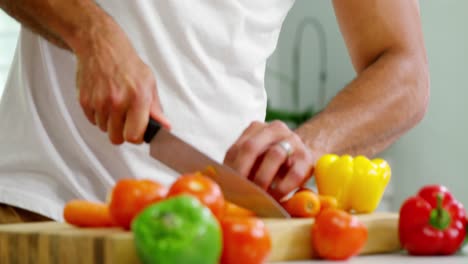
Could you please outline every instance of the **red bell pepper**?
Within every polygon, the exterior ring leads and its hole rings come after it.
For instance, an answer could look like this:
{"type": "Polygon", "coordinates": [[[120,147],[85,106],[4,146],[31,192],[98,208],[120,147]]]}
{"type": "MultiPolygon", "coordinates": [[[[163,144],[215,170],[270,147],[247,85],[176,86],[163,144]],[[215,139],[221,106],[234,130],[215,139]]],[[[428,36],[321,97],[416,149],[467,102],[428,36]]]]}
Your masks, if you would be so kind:
{"type": "Polygon", "coordinates": [[[410,255],[450,255],[459,250],[466,236],[465,224],[466,218],[466,213],[462,204],[456,200],[446,187],[438,185],[431,185],[422,188],[417,195],[411,197],[406,200],[400,209],[399,230],[399,238],[402,246],[410,255]]]}
{"type": "MultiPolygon", "coordinates": [[[[467,215],[465,223],[465,228],[467,235],[468,233],[468,215],[467,215]]],[[[465,240],[463,244],[464,245],[468,244],[468,234],[465,238],[465,240]]]]}

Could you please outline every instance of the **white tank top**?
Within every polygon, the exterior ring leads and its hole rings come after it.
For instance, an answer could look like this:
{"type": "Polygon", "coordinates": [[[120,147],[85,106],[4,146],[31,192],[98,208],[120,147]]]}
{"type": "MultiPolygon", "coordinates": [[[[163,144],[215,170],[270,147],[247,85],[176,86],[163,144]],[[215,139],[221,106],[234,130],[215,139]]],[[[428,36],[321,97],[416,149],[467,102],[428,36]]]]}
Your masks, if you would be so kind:
{"type": "MultiPolygon", "coordinates": [[[[120,1],[100,0],[99,5],[110,14],[128,35],[141,58],[152,68],[158,83],[158,91],[163,108],[173,127],[173,132],[216,160],[222,161],[226,151],[251,121],[264,120],[266,105],[266,95],[264,87],[264,76],[266,61],[275,48],[284,18],[295,0],[124,0],[120,1]]],[[[149,157],[147,144],[135,145],[126,143],[119,146],[112,145],[106,135],[87,121],[77,99],[75,80],[76,60],[72,53],[57,48],[26,28],[22,28],[15,56],[0,105],[0,203],[6,203],[34,211],[61,221],[63,205],[71,199],[78,198],[102,202],[117,180],[124,177],[151,178],[168,185],[179,175],[149,157]]]]}

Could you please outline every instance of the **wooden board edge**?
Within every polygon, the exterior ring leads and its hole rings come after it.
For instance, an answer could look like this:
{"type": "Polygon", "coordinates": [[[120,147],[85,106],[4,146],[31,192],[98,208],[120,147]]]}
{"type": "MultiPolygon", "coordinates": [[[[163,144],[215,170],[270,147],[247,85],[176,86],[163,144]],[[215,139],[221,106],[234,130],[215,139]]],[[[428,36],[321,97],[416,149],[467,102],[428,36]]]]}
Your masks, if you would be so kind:
{"type": "MultiPolygon", "coordinates": [[[[311,230],[314,220],[312,219],[291,219],[288,223],[271,220],[266,220],[265,223],[270,232],[272,239],[272,251],[268,259],[270,262],[293,261],[300,261],[317,259],[317,255],[313,250],[311,242],[311,230]],[[297,246],[286,248],[286,244],[294,244],[297,246]]],[[[356,215],[361,222],[368,228],[369,237],[359,255],[369,255],[398,252],[401,248],[398,236],[398,213],[383,213],[377,212],[371,215],[356,215]]]]}

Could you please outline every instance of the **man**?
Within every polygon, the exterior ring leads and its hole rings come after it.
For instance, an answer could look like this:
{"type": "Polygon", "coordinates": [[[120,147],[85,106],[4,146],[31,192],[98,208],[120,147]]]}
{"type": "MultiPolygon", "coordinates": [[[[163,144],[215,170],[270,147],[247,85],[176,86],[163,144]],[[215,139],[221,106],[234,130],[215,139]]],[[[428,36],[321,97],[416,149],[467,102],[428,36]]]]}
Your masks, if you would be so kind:
{"type": "Polygon", "coordinates": [[[151,178],[169,185],[177,175],[149,157],[147,144],[140,144],[150,116],[210,156],[231,166],[279,199],[302,184],[310,177],[315,161],[325,153],[363,154],[371,156],[383,150],[422,119],[426,110],[429,94],[428,68],[420,21],[418,1],[334,0],[333,5],[357,75],[355,79],[333,98],[323,111],[293,132],[281,122],[264,123],[266,96],[264,88],[264,73],[266,61],[274,50],[283,21],[294,0],[129,1],[57,0],[0,0],[0,7],[22,24],[18,47],[0,107],[0,202],[5,211],[28,211],[60,221],[63,204],[71,199],[103,200],[115,181],[124,177],[151,178]]]}

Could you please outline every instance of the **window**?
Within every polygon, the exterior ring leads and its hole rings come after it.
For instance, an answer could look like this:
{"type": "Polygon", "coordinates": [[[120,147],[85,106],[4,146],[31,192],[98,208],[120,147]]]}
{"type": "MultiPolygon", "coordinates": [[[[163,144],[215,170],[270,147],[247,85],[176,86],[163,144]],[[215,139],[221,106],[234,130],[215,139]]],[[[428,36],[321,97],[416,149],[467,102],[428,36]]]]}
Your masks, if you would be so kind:
{"type": "Polygon", "coordinates": [[[18,23],[13,19],[0,10],[0,97],[3,92],[4,87],[7,77],[9,68],[12,61],[17,41],[19,31],[20,27],[18,23]]]}

